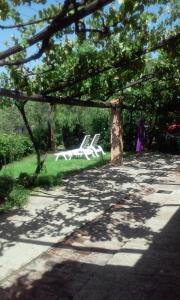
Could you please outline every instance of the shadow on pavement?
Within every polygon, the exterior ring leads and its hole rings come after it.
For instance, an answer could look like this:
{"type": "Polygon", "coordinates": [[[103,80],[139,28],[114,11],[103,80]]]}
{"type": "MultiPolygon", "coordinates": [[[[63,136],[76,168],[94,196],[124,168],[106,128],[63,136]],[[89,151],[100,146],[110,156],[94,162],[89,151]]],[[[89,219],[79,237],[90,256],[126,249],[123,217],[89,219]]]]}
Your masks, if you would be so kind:
{"type": "MultiPolygon", "coordinates": [[[[124,241],[132,237],[152,239],[152,234],[150,229],[146,226],[144,226],[144,222],[156,215],[159,207],[157,203],[149,202],[143,200],[143,195],[154,192],[154,184],[167,184],[169,181],[169,173],[175,169],[177,173],[178,163],[175,162],[176,156],[164,156],[156,154],[151,155],[146,154],[137,160],[132,158],[126,161],[123,167],[114,167],[110,165],[87,171],[71,177],[65,181],[64,187],[57,192],[40,192],[40,195],[35,195],[31,198],[34,202],[33,210],[30,208],[19,209],[14,215],[13,213],[0,216],[0,255],[2,258],[6,254],[6,250],[21,242],[29,245],[37,245],[52,246],[52,238],[60,238],[79,228],[88,220],[95,218],[97,214],[107,210],[112,205],[116,203],[124,204],[121,208],[121,213],[117,217],[118,221],[122,216],[122,223],[116,222],[116,215],[111,220],[111,215],[104,214],[101,221],[96,224],[96,219],[93,227],[86,227],[87,232],[86,235],[93,241],[99,242],[107,241],[111,242],[112,238],[116,237],[119,243],[124,241]],[[138,222],[138,228],[134,228],[132,224],[134,221],[138,222]],[[106,224],[111,224],[110,229],[106,224]]],[[[109,249],[112,251],[117,249],[109,249]]]]}
{"type": "Polygon", "coordinates": [[[118,265],[114,265],[108,264],[104,266],[91,263],[84,263],[84,256],[90,254],[79,251],[81,257],[77,260],[72,260],[68,259],[62,262],[52,264],[50,270],[42,274],[40,279],[33,281],[28,281],[28,275],[19,277],[16,283],[8,288],[0,289],[0,298],[3,300],[68,300],[144,300],[180,300],[180,259],[179,255],[180,251],[180,209],[176,213],[159,234],[155,236],[151,245],[148,250],[130,249],[125,251],[127,255],[131,256],[139,254],[139,259],[133,265],[128,266],[122,263],[118,265]]]}
{"type": "Polygon", "coordinates": [[[148,189],[144,192],[153,191],[153,183],[166,184],[167,172],[171,171],[172,166],[175,160],[174,156],[150,155],[145,155],[137,160],[132,158],[126,161],[123,167],[114,167],[110,165],[95,169],[83,172],[66,180],[63,190],[59,190],[59,193],[41,191],[40,194],[34,193],[34,211],[29,208],[19,209],[12,213],[0,216],[0,239],[2,239],[0,250],[0,255],[3,255],[4,250],[15,245],[14,244],[21,241],[34,244],[48,244],[48,240],[43,240],[44,236],[57,237],[68,227],[76,228],[81,226],[88,219],[88,215],[96,214],[105,210],[113,204],[118,202],[123,199],[129,194],[139,194],[139,200],[136,196],[135,202],[137,207],[134,210],[133,214],[143,219],[145,217],[150,217],[157,211],[153,204],[147,204],[143,203],[141,196],[146,185],[148,189]],[[144,213],[139,206],[148,206],[146,212],[146,216],[143,216],[144,213]]]}

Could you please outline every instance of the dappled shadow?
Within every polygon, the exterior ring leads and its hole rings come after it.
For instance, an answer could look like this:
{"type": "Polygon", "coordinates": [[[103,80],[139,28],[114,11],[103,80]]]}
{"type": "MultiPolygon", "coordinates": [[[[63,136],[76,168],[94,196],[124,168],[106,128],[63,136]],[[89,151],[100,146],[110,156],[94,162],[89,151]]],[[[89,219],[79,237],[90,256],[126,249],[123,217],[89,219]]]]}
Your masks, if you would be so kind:
{"type": "MultiPolygon", "coordinates": [[[[151,236],[150,230],[144,226],[144,221],[156,214],[159,206],[155,203],[149,203],[143,199],[143,195],[154,192],[154,182],[161,184],[166,184],[169,179],[168,174],[172,172],[172,168],[177,171],[178,164],[175,161],[175,157],[168,156],[168,158],[157,155],[151,156],[145,155],[138,160],[132,158],[126,161],[123,167],[114,167],[109,165],[84,172],[66,179],[62,188],[51,191],[46,191],[34,192],[29,204],[23,209],[19,209],[16,213],[6,214],[0,217],[0,237],[1,241],[0,248],[0,256],[8,255],[8,248],[16,247],[18,243],[46,246],[50,246],[65,237],[88,221],[94,219],[115,203],[119,203],[123,204],[121,209],[117,216],[109,219],[109,223],[112,224],[111,228],[107,228],[102,216],[101,228],[97,229],[92,229],[86,233],[94,240],[99,241],[112,239],[112,231],[118,230],[119,234],[118,240],[123,241],[135,235],[138,237],[146,237],[151,236]],[[138,221],[139,230],[133,228],[131,223],[134,220],[138,221]],[[122,224],[116,224],[115,218],[122,219],[122,224]],[[158,172],[154,171],[158,168],[158,172]]],[[[34,257],[36,257],[36,250],[34,250],[34,257]]]]}
{"type": "Polygon", "coordinates": [[[57,250],[45,254],[41,256],[41,263],[44,263],[44,271],[38,268],[38,263],[32,267],[28,267],[21,271],[19,276],[14,283],[8,282],[4,288],[0,287],[0,298],[3,300],[66,300],[127,300],[173,300],[180,300],[180,261],[179,257],[180,249],[180,210],[178,209],[176,213],[159,234],[154,235],[149,248],[145,249],[136,247],[126,248],[122,248],[114,255],[119,255],[114,263],[112,251],[101,252],[101,248],[97,254],[96,250],[80,248],[78,249],[73,248],[73,252],[68,253],[71,243],[68,248],[66,243],[62,244],[57,250]]]}
{"type": "MultiPolygon", "coordinates": [[[[107,241],[111,241],[115,239],[118,241],[123,242],[131,238],[142,238],[151,239],[152,233],[149,227],[145,226],[145,222],[149,219],[156,215],[159,205],[156,203],[151,204],[143,200],[141,196],[129,195],[124,198],[124,200],[117,204],[113,205],[110,209],[106,211],[99,217],[83,226],[78,230],[73,233],[73,237],[69,239],[70,242],[74,242],[79,241],[79,236],[81,236],[80,241],[82,243],[84,239],[86,245],[88,244],[94,247],[94,242],[97,247],[98,242],[105,242],[107,245],[107,241]]],[[[117,243],[117,248],[121,245],[117,243]]],[[[104,243],[100,243],[101,247],[104,243]]]]}
{"type": "MultiPolygon", "coordinates": [[[[156,171],[156,170],[161,171],[159,170],[166,171],[175,171],[179,170],[180,172],[180,168],[179,155],[173,155],[161,153],[151,152],[147,152],[149,153],[145,153],[137,158],[138,164],[135,166],[133,167],[143,169],[143,166],[146,170],[148,167],[148,169],[156,171]]],[[[131,161],[130,161],[125,165],[129,166],[131,165],[131,161]]]]}

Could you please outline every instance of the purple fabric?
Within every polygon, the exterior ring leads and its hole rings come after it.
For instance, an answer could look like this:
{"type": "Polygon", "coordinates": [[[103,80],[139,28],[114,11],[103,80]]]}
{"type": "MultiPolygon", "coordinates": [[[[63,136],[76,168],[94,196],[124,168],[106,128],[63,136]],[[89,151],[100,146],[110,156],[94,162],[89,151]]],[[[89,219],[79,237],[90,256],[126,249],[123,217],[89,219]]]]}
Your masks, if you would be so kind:
{"type": "Polygon", "coordinates": [[[139,123],[137,131],[137,137],[136,148],[136,152],[142,152],[144,149],[145,137],[145,133],[144,122],[142,119],[139,123]]]}

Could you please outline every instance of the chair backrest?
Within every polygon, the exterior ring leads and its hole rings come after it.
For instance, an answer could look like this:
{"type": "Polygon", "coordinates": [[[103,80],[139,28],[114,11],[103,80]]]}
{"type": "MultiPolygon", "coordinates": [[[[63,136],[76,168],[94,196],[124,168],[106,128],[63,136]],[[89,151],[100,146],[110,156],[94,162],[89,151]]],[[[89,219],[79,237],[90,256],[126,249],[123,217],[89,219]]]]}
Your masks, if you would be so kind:
{"type": "Polygon", "coordinates": [[[90,144],[90,135],[85,135],[85,136],[80,146],[80,148],[84,148],[83,149],[87,148],[90,144]]]}
{"type": "Polygon", "coordinates": [[[100,134],[95,134],[91,142],[90,147],[96,147],[98,142],[100,138],[100,134]]]}

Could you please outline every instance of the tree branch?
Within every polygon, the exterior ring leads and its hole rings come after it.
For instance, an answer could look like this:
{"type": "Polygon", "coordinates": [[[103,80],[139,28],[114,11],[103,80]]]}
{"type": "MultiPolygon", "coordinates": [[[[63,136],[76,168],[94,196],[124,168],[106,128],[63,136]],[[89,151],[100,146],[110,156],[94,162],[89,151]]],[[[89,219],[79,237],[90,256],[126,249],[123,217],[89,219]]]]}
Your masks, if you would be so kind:
{"type": "MultiPolygon", "coordinates": [[[[4,66],[10,64],[5,59],[21,51],[30,46],[34,45],[39,42],[45,40],[49,39],[56,33],[62,30],[70,25],[102,8],[106,5],[114,1],[112,0],[94,0],[94,1],[86,5],[87,6],[80,7],[78,11],[74,14],[72,14],[66,15],[67,11],[66,9],[65,9],[67,5],[67,0],[62,10],[53,20],[49,26],[48,26],[40,32],[33,37],[27,40],[28,46],[24,47],[19,44],[4,51],[0,53],[0,66],[4,66]]],[[[31,56],[31,58],[28,58],[28,62],[31,60],[38,58],[42,55],[45,49],[42,45],[40,52],[39,50],[37,54],[31,56]]],[[[11,64],[21,64],[25,62],[21,61],[13,61],[15,62],[11,62],[11,64]]]]}
{"type": "Polygon", "coordinates": [[[20,101],[30,101],[44,103],[56,104],[60,104],[74,106],[88,107],[107,108],[113,108],[120,107],[120,105],[110,103],[110,102],[95,101],[90,99],[86,100],[79,100],[78,98],[66,97],[59,97],[45,96],[37,94],[34,94],[30,96],[23,92],[22,92],[0,88],[0,96],[1,96],[13,99],[20,101]]]}
{"type": "Polygon", "coordinates": [[[4,30],[7,29],[23,28],[27,26],[33,25],[48,21],[52,20],[57,16],[52,16],[54,17],[50,17],[42,19],[31,21],[30,21],[26,23],[22,23],[14,25],[0,25],[0,29],[4,30]]]}
{"type": "MultiPolygon", "coordinates": [[[[123,103],[118,104],[114,104],[110,102],[96,101],[90,99],[86,100],[80,100],[76,98],[68,97],[57,97],[45,96],[37,94],[35,94],[31,96],[29,96],[25,93],[12,90],[2,89],[0,87],[0,96],[8,98],[17,100],[23,103],[28,101],[44,103],[57,104],[73,106],[86,107],[93,107],[110,109],[113,108],[119,108],[131,110],[137,111],[135,110],[145,110],[144,103],[142,105],[142,109],[137,103],[138,107],[132,107],[132,105],[123,104],[123,103]]],[[[179,103],[174,106],[169,109],[176,110],[180,109],[180,107],[179,103]]],[[[160,89],[160,91],[171,89],[173,87],[163,87],[165,88],[160,89]]],[[[173,88],[179,87],[179,85],[175,85],[173,88]]],[[[122,95],[120,98],[121,98],[122,101],[122,95]]],[[[129,96],[128,93],[127,96],[129,96]]]]}
{"type": "MultiPolygon", "coordinates": [[[[42,43],[41,48],[34,54],[33,54],[30,56],[24,59],[17,61],[19,60],[11,61],[7,61],[5,65],[8,66],[13,66],[17,65],[16,66],[24,64],[29,62],[33,60],[39,59],[41,57],[48,46],[49,45],[49,41],[50,37],[48,35],[47,38],[44,39],[42,43]]],[[[2,66],[4,66],[4,62],[3,64],[2,62],[2,66]]],[[[1,63],[0,61],[0,65],[1,67],[1,63]]]]}
{"type": "Polygon", "coordinates": [[[124,87],[123,90],[130,88],[134,86],[139,85],[148,81],[154,78],[156,75],[155,73],[149,73],[151,74],[147,74],[143,76],[136,81],[131,82],[124,87]]]}

